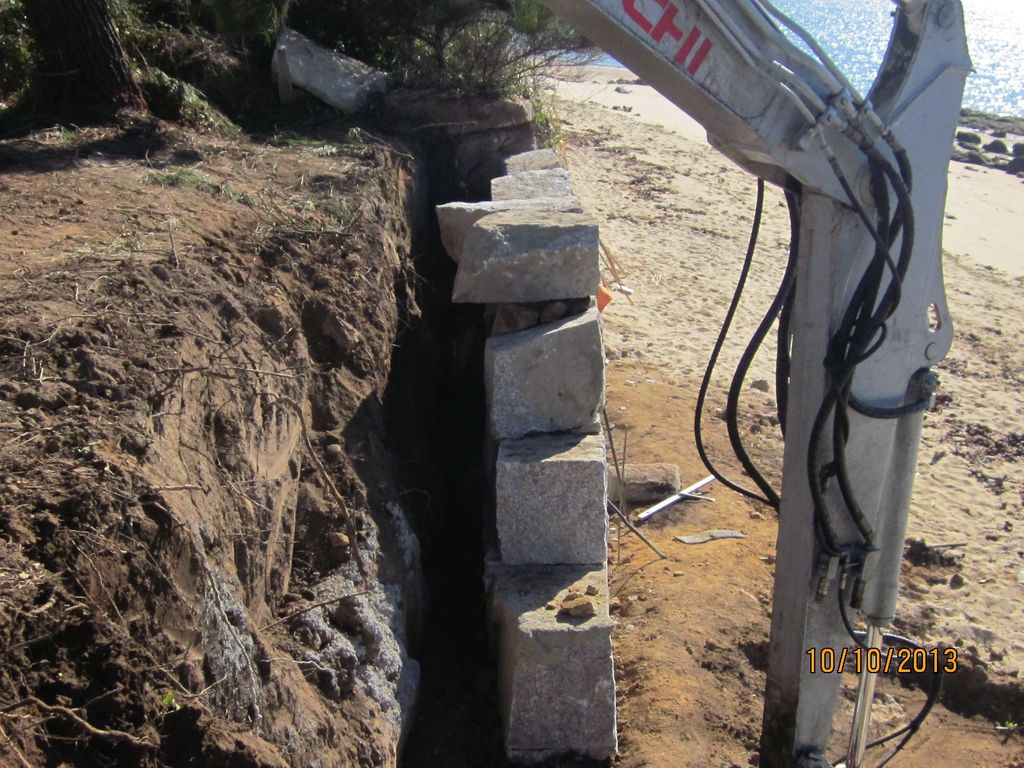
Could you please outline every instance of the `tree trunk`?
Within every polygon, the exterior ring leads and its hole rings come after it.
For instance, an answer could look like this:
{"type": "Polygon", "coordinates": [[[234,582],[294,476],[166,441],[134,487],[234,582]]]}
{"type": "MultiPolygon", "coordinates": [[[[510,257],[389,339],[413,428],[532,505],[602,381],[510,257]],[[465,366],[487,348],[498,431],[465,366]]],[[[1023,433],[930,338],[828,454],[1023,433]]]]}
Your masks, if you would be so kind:
{"type": "Polygon", "coordinates": [[[26,0],[24,5],[29,26],[41,58],[37,70],[38,86],[50,101],[48,108],[61,113],[75,112],[108,116],[123,106],[144,108],[145,104],[129,60],[110,15],[106,0],[26,0]]]}

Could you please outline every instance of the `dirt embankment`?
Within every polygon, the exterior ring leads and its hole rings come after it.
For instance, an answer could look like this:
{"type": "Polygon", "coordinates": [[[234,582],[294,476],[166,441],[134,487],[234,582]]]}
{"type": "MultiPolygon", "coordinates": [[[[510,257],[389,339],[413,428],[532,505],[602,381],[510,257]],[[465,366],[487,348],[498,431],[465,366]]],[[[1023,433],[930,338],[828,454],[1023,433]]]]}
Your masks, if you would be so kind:
{"type": "Polygon", "coordinates": [[[164,127],[144,126],[120,131],[54,132],[0,145],[0,623],[0,761],[5,765],[123,765],[294,766],[394,765],[401,724],[411,707],[419,672],[408,651],[418,608],[419,547],[407,521],[386,438],[383,404],[396,338],[417,318],[411,253],[412,162],[400,153],[371,143],[304,142],[286,147],[176,133],[164,127]]]}

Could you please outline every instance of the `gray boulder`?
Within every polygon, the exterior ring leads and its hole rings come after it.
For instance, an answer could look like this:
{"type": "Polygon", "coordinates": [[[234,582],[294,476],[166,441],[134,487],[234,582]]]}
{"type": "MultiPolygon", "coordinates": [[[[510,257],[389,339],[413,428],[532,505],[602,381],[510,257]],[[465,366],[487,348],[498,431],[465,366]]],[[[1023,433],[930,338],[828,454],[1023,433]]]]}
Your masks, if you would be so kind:
{"type": "Polygon", "coordinates": [[[570,176],[564,168],[549,168],[551,169],[524,171],[493,179],[491,183],[491,196],[493,200],[522,199],[544,197],[571,197],[573,193],[570,176]]]}
{"type": "Polygon", "coordinates": [[[348,114],[357,112],[365,106],[373,94],[385,92],[387,85],[386,75],[359,61],[319,46],[295,31],[286,28],[279,35],[272,61],[272,68],[281,97],[286,100],[290,97],[292,86],[305,90],[330,105],[348,114]]]}
{"type": "Polygon", "coordinates": [[[545,148],[522,153],[508,157],[505,161],[506,174],[514,174],[522,172],[560,168],[564,166],[553,149],[545,148]]]}
{"type": "Polygon", "coordinates": [[[499,663],[499,706],[505,730],[505,748],[510,759],[532,764],[569,751],[603,761],[615,754],[617,747],[615,685],[611,638],[614,622],[610,619],[607,571],[605,567],[543,567],[529,568],[505,566],[496,575],[492,601],[492,619],[498,627],[499,663]],[[588,606],[589,610],[563,610],[571,604],[588,606]]]}
{"type": "Polygon", "coordinates": [[[501,442],[497,461],[495,489],[497,529],[502,562],[513,565],[574,564],[603,564],[607,557],[606,462],[604,438],[600,435],[557,434],[536,436],[501,442]]]}
{"type": "Polygon", "coordinates": [[[570,213],[583,213],[582,208],[578,200],[572,197],[542,198],[527,200],[514,200],[488,201],[472,203],[456,202],[440,205],[436,207],[442,241],[447,252],[454,261],[460,261],[464,241],[471,227],[483,217],[491,214],[523,209],[570,213]]]}
{"type": "Polygon", "coordinates": [[[476,220],[462,241],[452,300],[463,303],[494,303],[531,302],[593,296],[600,280],[598,224],[588,215],[532,208],[521,208],[488,215],[476,220]]]}
{"type": "MultiPolygon", "coordinates": [[[[626,504],[646,504],[660,501],[679,492],[681,485],[679,465],[662,463],[656,464],[627,464],[623,476],[626,504]]],[[[609,498],[618,506],[623,488],[614,467],[609,467],[608,475],[609,483],[609,498]]]]}
{"type": "Polygon", "coordinates": [[[599,314],[595,307],[582,314],[520,332],[489,337],[485,347],[485,383],[491,434],[498,439],[515,439],[529,434],[568,431],[595,433],[600,431],[598,415],[604,399],[605,369],[599,314]]]}

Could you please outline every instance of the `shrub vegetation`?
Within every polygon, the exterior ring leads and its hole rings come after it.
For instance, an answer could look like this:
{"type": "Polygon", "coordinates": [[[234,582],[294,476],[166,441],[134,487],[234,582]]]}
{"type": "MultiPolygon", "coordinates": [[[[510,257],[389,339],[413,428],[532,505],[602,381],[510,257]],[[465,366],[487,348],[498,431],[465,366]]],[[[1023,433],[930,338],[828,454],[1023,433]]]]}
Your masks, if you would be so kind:
{"type": "Polygon", "coordinates": [[[528,95],[531,78],[559,56],[589,49],[589,43],[535,0],[508,0],[499,3],[482,0],[297,0],[290,22],[297,30],[325,44],[395,75],[402,83],[414,87],[437,88],[464,91],[488,91],[528,95]]]}
{"type": "MultiPolygon", "coordinates": [[[[151,109],[162,116],[187,121],[196,98],[206,98],[235,118],[268,94],[263,89],[243,107],[251,83],[265,82],[274,39],[285,24],[321,43],[364,61],[390,74],[399,85],[472,93],[500,93],[531,96],[534,76],[561,54],[586,50],[588,43],[535,0],[87,0],[106,5],[120,46],[127,54],[151,109]],[[173,104],[177,94],[191,104],[173,104]]],[[[53,75],[47,73],[33,81],[35,61],[42,61],[24,7],[40,0],[0,0],[0,103],[9,104],[53,75]]]]}

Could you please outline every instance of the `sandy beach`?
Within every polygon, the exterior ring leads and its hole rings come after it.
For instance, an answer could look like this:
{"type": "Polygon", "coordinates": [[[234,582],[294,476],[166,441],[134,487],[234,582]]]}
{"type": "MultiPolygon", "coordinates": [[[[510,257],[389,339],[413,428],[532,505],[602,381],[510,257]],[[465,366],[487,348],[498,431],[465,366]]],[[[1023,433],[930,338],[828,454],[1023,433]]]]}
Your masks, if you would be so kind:
{"type": "MultiPolygon", "coordinates": [[[[1024,672],[1024,548],[1020,534],[1024,526],[1024,396],[1024,350],[1019,340],[1024,330],[1024,265],[1019,242],[1024,233],[1024,181],[999,171],[952,164],[945,231],[945,282],[957,334],[952,352],[939,367],[941,386],[937,409],[926,416],[909,533],[935,561],[907,564],[896,627],[920,640],[957,646],[994,689],[1021,692],[1024,672]]],[[[750,227],[755,191],[755,180],[708,146],[701,127],[624,69],[581,67],[551,86],[548,95],[563,126],[562,148],[583,206],[600,220],[602,238],[615,256],[633,296],[618,295],[605,314],[605,335],[609,358],[609,411],[629,432],[630,452],[639,461],[679,461],[687,476],[704,474],[692,451],[692,402],[738,275],[750,227]]],[[[708,431],[724,430],[713,415],[725,405],[725,385],[744,344],[775,292],[783,270],[788,242],[788,221],[781,193],[770,189],[754,268],[720,369],[724,372],[709,399],[708,431]]],[[[774,393],[759,385],[746,391],[741,414],[753,453],[778,483],[782,451],[774,417],[774,393]]],[[[774,523],[770,510],[734,500],[752,540],[746,553],[729,556],[773,563],[774,523]]],[[[770,609],[770,571],[720,597],[723,603],[755,601],[770,609]]],[[[774,349],[768,344],[755,364],[751,381],[773,382],[774,349]]],[[[613,568],[613,582],[636,590],[636,572],[613,568]]],[[[687,601],[687,591],[668,578],[656,589],[675,590],[671,601],[687,601]]],[[[654,633],[670,631],[671,612],[648,622],[654,633]]],[[[944,753],[933,743],[939,762],[972,758],[975,752],[944,753]]],[[[626,655],[650,656],[649,647],[638,652],[624,633],[618,640],[626,655]]],[[[768,625],[763,615],[742,632],[761,634],[768,625]]],[[[960,744],[970,741],[962,729],[947,736],[960,744]]],[[[728,527],[703,510],[708,527],[728,527]]],[[[720,445],[715,457],[731,467],[720,445]]],[[[676,755],[682,743],[658,754],[676,755]]]]}
{"type": "MultiPolygon", "coordinates": [[[[944,243],[945,250],[979,264],[994,267],[1012,277],[1024,277],[1024,257],[1019,246],[1019,238],[1024,232],[1020,218],[1024,210],[1024,180],[993,169],[956,163],[951,166],[944,243]]],[[[635,84],[637,78],[626,69],[593,66],[566,70],[557,87],[558,97],[576,103],[602,107],[619,112],[649,126],[662,128],[666,132],[706,145],[706,136],[704,128],[649,86],[635,84]]]]}

